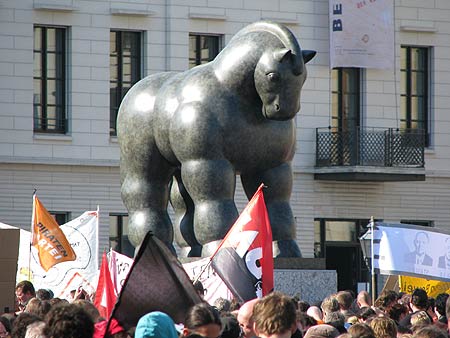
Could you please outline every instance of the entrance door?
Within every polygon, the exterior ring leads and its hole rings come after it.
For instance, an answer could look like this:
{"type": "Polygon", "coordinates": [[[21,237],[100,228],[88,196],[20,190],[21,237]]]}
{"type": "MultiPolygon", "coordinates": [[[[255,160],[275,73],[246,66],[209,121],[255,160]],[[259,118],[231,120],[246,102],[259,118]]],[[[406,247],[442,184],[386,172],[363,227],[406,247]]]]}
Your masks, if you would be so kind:
{"type": "Polygon", "coordinates": [[[350,290],[357,291],[357,282],[359,281],[360,267],[360,260],[358,248],[354,246],[345,246],[331,245],[327,244],[325,249],[326,253],[326,269],[335,270],[337,271],[337,284],[338,290],[350,290]]]}

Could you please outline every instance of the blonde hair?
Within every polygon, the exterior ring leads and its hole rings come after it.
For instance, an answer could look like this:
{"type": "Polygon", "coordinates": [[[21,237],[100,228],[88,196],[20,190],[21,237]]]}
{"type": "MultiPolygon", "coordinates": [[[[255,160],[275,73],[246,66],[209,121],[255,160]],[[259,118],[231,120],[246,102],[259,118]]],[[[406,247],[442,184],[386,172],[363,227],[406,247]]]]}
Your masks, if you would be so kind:
{"type": "Polygon", "coordinates": [[[263,298],[255,304],[252,315],[257,331],[269,335],[276,334],[280,334],[292,329],[296,323],[296,310],[295,305],[291,298],[279,292],[273,292],[263,298]]]}
{"type": "Polygon", "coordinates": [[[387,317],[376,317],[370,322],[370,326],[373,330],[376,338],[396,338],[397,334],[397,327],[395,322],[391,319],[387,317]]]}

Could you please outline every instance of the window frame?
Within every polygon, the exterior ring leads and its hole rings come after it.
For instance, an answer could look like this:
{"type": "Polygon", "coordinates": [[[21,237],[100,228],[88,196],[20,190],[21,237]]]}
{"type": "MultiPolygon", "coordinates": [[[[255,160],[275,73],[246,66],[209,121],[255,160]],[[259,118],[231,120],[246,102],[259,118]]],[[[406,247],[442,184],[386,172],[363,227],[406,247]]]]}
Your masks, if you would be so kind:
{"type": "Polygon", "coordinates": [[[110,43],[109,59],[110,61],[109,65],[110,75],[109,79],[110,89],[110,136],[117,136],[117,119],[119,108],[124,96],[125,96],[129,89],[125,91],[124,88],[123,71],[124,65],[123,61],[124,57],[123,48],[123,34],[128,33],[134,34],[138,41],[134,44],[139,49],[130,53],[131,60],[135,59],[136,63],[135,65],[130,63],[130,79],[129,88],[142,79],[143,69],[143,57],[142,53],[143,49],[143,32],[141,31],[116,29],[110,29],[110,39],[112,38],[111,34],[116,34],[115,45],[115,50],[118,52],[116,56],[111,49],[112,40],[110,43]],[[117,78],[114,82],[112,78],[112,59],[114,56],[117,60],[117,78]],[[114,107],[112,104],[113,99],[111,94],[112,88],[112,84],[116,84],[115,90],[114,107]]]}
{"type": "MultiPolygon", "coordinates": [[[[425,147],[430,147],[429,119],[430,117],[430,99],[431,54],[431,50],[430,46],[401,45],[400,66],[401,80],[400,87],[400,96],[401,102],[405,97],[405,112],[402,108],[402,104],[400,104],[400,124],[404,123],[405,127],[401,129],[418,129],[411,126],[414,122],[418,124],[423,123],[423,130],[425,137],[425,147]],[[417,120],[412,120],[412,102],[415,97],[420,97],[420,95],[412,93],[412,88],[413,74],[418,74],[421,69],[412,69],[411,60],[413,50],[424,51],[424,69],[420,71],[423,73],[423,81],[421,84],[423,87],[423,103],[416,109],[423,109],[421,120],[419,110],[417,120]],[[402,68],[403,49],[406,53],[405,64],[405,68],[402,68]],[[407,83],[403,83],[403,74],[405,74],[404,79],[407,83]],[[404,94],[402,86],[404,86],[405,93],[404,94]]],[[[418,77],[415,75],[416,82],[418,81],[418,77]]],[[[415,88],[419,87],[417,83],[415,88]]]]}
{"type": "MultiPolygon", "coordinates": [[[[340,131],[348,131],[353,132],[356,130],[348,130],[349,122],[349,115],[345,113],[344,103],[349,95],[354,95],[356,99],[355,109],[357,113],[354,119],[354,123],[351,127],[358,128],[361,126],[362,94],[362,69],[355,67],[337,67],[332,69],[332,72],[337,72],[337,85],[335,89],[331,83],[331,102],[333,103],[333,95],[337,96],[337,100],[336,108],[332,103],[331,114],[331,127],[332,127],[340,131]],[[345,89],[344,82],[344,73],[350,74],[350,71],[357,77],[351,82],[356,84],[356,90],[353,92],[345,89]],[[348,122],[344,124],[345,120],[348,122]]],[[[330,79],[333,79],[332,74],[330,79]]],[[[352,100],[346,100],[349,102],[352,100]]]]}
{"type": "MultiPolygon", "coordinates": [[[[33,133],[43,133],[66,134],[68,129],[68,121],[67,117],[68,113],[67,104],[67,40],[67,27],[62,26],[40,25],[33,25],[33,39],[35,40],[36,28],[40,29],[40,35],[41,45],[38,49],[33,43],[33,60],[36,54],[41,54],[40,67],[41,71],[40,76],[33,75],[33,81],[39,81],[40,95],[40,102],[36,104],[33,98],[33,133]],[[49,79],[47,72],[48,60],[49,54],[55,54],[55,77],[49,79]],[[48,80],[55,80],[55,105],[48,104],[48,80]],[[55,52],[48,52],[48,46],[47,33],[49,29],[55,29],[55,52]],[[55,106],[55,121],[53,125],[49,123],[48,110],[49,106],[55,106]],[[59,53],[57,49],[58,44],[63,47],[59,53]],[[39,107],[41,110],[41,117],[37,112],[39,107]],[[58,115],[58,106],[60,106],[60,112],[58,115]],[[58,69],[60,73],[59,78],[57,75],[58,69]],[[59,41],[60,37],[62,41],[59,41]]],[[[33,83],[33,96],[37,95],[36,94],[33,83]]],[[[33,73],[36,70],[33,65],[33,73]]]]}
{"type": "Polygon", "coordinates": [[[213,60],[220,52],[222,48],[223,35],[217,34],[211,34],[194,32],[190,32],[189,35],[189,69],[199,65],[204,64],[213,60]],[[202,50],[201,45],[203,38],[216,38],[216,43],[217,49],[215,55],[208,57],[208,60],[202,60],[201,51],[202,50]],[[191,57],[191,48],[190,50],[191,42],[191,38],[195,36],[195,51],[194,49],[195,57],[194,61],[191,57]]]}
{"type": "Polygon", "coordinates": [[[126,213],[109,213],[109,230],[108,239],[109,247],[114,250],[119,253],[124,254],[130,257],[133,257],[133,254],[131,253],[124,252],[125,248],[124,241],[128,241],[128,243],[132,246],[128,238],[124,238],[124,217],[128,218],[129,223],[129,215],[126,213]],[[115,237],[111,236],[111,229],[113,225],[111,221],[111,217],[115,217],[116,221],[115,225],[117,225],[117,230],[116,228],[117,236],[115,237]],[[117,242],[117,248],[112,248],[111,243],[114,238],[117,242]]]}

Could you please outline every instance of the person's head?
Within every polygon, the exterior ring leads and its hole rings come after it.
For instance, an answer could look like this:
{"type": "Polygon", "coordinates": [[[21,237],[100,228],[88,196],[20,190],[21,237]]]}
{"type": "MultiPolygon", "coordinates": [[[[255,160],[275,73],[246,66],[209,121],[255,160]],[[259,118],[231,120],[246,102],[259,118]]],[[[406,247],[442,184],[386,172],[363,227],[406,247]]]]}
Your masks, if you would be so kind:
{"type": "Polygon", "coordinates": [[[21,281],[16,285],[15,290],[15,294],[19,305],[21,306],[25,306],[31,298],[34,298],[36,294],[35,295],[35,290],[33,284],[29,281],[21,281]]]}
{"type": "Polygon", "coordinates": [[[49,300],[54,297],[53,296],[49,289],[38,289],[36,292],[36,298],[40,299],[41,300],[49,300]]]}
{"type": "Polygon", "coordinates": [[[446,332],[433,325],[428,325],[415,331],[412,337],[415,338],[448,338],[448,336],[446,332]]]}
{"type": "Polygon", "coordinates": [[[302,312],[306,313],[310,306],[310,304],[308,302],[300,300],[301,301],[297,301],[297,306],[298,310],[300,310],[302,312]]]}
{"type": "Polygon", "coordinates": [[[447,293],[441,293],[437,295],[435,301],[435,311],[438,316],[445,316],[446,314],[446,303],[449,296],[447,293]]]}
{"type": "Polygon", "coordinates": [[[340,333],[344,333],[346,330],[344,324],[345,326],[345,316],[339,311],[336,311],[328,313],[324,316],[324,320],[325,324],[328,324],[336,328],[340,333]]]}
{"type": "Polygon", "coordinates": [[[24,312],[20,314],[19,314],[17,318],[14,321],[12,329],[11,336],[15,338],[24,338],[25,336],[27,327],[32,323],[42,321],[42,319],[36,315],[24,312]]]}
{"type": "Polygon", "coordinates": [[[412,307],[417,309],[418,310],[426,310],[428,306],[428,298],[427,294],[425,290],[420,288],[416,288],[413,292],[411,298],[411,303],[412,307]]]}
{"type": "Polygon", "coordinates": [[[206,292],[206,291],[201,281],[197,280],[198,281],[193,282],[193,285],[195,290],[200,297],[202,299],[203,299],[206,292]]]}
{"type": "Polygon", "coordinates": [[[321,308],[324,315],[324,316],[328,313],[338,311],[339,309],[339,304],[336,298],[335,299],[335,295],[330,295],[323,299],[323,300],[321,304],[321,308]]]}
{"type": "Polygon", "coordinates": [[[348,333],[350,333],[352,337],[365,338],[375,338],[375,334],[373,330],[368,324],[364,323],[358,323],[351,325],[348,329],[348,333]]]}
{"type": "Polygon", "coordinates": [[[274,338],[290,338],[292,334],[296,331],[296,308],[294,303],[291,298],[279,292],[273,292],[268,295],[260,299],[255,305],[253,310],[254,330],[257,336],[261,338],[265,338],[269,337],[274,338]]]}
{"type": "Polygon", "coordinates": [[[238,321],[237,321],[236,317],[230,314],[225,314],[221,316],[222,328],[221,338],[239,338],[241,333],[241,332],[238,321]]]}
{"type": "Polygon", "coordinates": [[[102,319],[98,310],[93,303],[85,299],[77,299],[72,302],[72,304],[73,304],[80,307],[85,310],[86,313],[90,316],[94,323],[98,322],[102,319]]]}
{"type": "Polygon", "coordinates": [[[305,313],[298,310],[297,309],[296,318],[297,323],[297,327],[303,334],[311,327],[317,325],[317,320],[305,313]]]}
{"type": "Polygon", "coordinates": [[[34,322],[27,326],[25,336],[24,338],[40,338],[44,337],[45,322],[41,321],[36,321],[38,322],[34,322]]]}
{"type": "Polygon", "coordinates": [[[416,253],[420,255],[424,254],[427,246],[429,242],[429,237],[427,233],[425,232],[417,232],[415,237],[414,244],[416,253]]]}
{"type": "Polygon", "coordinates": [[[219,312],[219,313],[223,313],[231,311],[230,310],[231,302],[227,299],[220,297],[215,300],[213,305],[216,307],[219,312]]]}
{"type": "Polygon", "coordinates": [[[206,338],[218,338],[221,332],[222,326],[219,313],[216,309],[207,303],[200,303],[193,306],[188,310],[184,323],[183,336],[187,336],[193,333],[198,334],[206,338]]]}
{"type": "Polygon", "coordinates": [[[162,312],[156,311],[147,314],[140,318],[136,327],[134,338],[177,338],[178,336],[176,331],[174,322],[171,317],[162,312]]]}
{"type": "Polygon", "coordinates": [[[351,308],[353,300],[352,294],[348,291],[339,291],[336,296],[336,298],[339,304],[339,306],[341,310],[348,310],[351,308]]]}
{"type": "Polygon", "coordinates": [[[255,305],[259,300],[258,299],[254,299],[245,303],[239,308],[237,316],[238,321],[241,329],[245,338],[251,338],[256,336],[256,335],[253,329],[253,319],[252,315],[253,313],[253,309],[255,305]]]}
{"type": "Polygon", "coordinates": [[[396,304],[395,304],[389,309],[388,314],[390,318],[397,322],[400,322],[409,312],[409,310],[407,306],[403,304],[398,303],[396,304]]]}
{"type": "Polygon", "coordinates": [[[357,303],[360,308],[363,307],[369,307],[372,305],[371,298],[368,292],[363,290],[364,291],[360,291],[357,296],[357,303]]]}
{"type": "Polygon", "coordinates": [[[363,307],[359,309],[356,314],[357,317],[360,322],[365,322],[370,318],[375,317],[376,315],[375,311],[370,307],[363,307]]]}
{"type": "Polygon", "coordinates": [[[38,298],[31,298],[28,302],[26,306],[24,311],[30,313],[37,315],[38,315],[38,312],[41,302],[38,298]]]}
{"type": "Polygon", "coordinates": [[[376,338],[396,338],[397,334],[397,326],[393,320],[387,317],[376,317],[371,320],[370,325],[370,326],[373,330],[376,338]]]}
{"type": "Polygon", "coordinates": [[[339,336],[340,334],[338,330],[334,327],[330,325],[326,324],[320,324],[311,327],[307,330],[304,336],[304,338],[335,338],[339,336]]]}
{"type": "Polygon", "coordinates": [[[7,318],[0,316],[0,338],[6,338],[10,336],[11,332],[11,326],[9,321],[7,318]]]}
{"type": "Polygon", "coordinates": [[[53,307],[46,316],[46,327],[44,332],[47,337],[52,338],[85,338],[92,337],[94,330],[94,323],[90,316],[79,306],[67,303],[62,303],[53,307]]]}
{"type": "Polygon", "coordinates": [[[322,312],[318,306],[310,306],[307,311],[306,314],[312,317],[317,321],[321,321],[323,320],[323,316],[322,312]]]}
{"type": "Polygon", "coordinates": [[[384,290],[380,295],[375,302],[375,306],[386,312],[388,312],[389,308],[394,305],[397,301],[398,299],[398,295],[395,291],[391,290],[384,290]]]}

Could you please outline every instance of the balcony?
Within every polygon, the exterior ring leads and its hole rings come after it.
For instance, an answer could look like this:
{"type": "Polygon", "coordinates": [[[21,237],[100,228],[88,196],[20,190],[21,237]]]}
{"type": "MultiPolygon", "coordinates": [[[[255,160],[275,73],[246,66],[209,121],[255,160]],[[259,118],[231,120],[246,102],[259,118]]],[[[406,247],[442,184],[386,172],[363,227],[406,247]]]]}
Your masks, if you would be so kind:
{"type": "Polygon", "coordinates": [[[349,131],[339,130],[335,128],[316,128],[316,157],[315,180],[352,181],[425,181],[424,159],[425,135],[423,131],[415,129],[373,128],[361,128],[349,131]]]}

